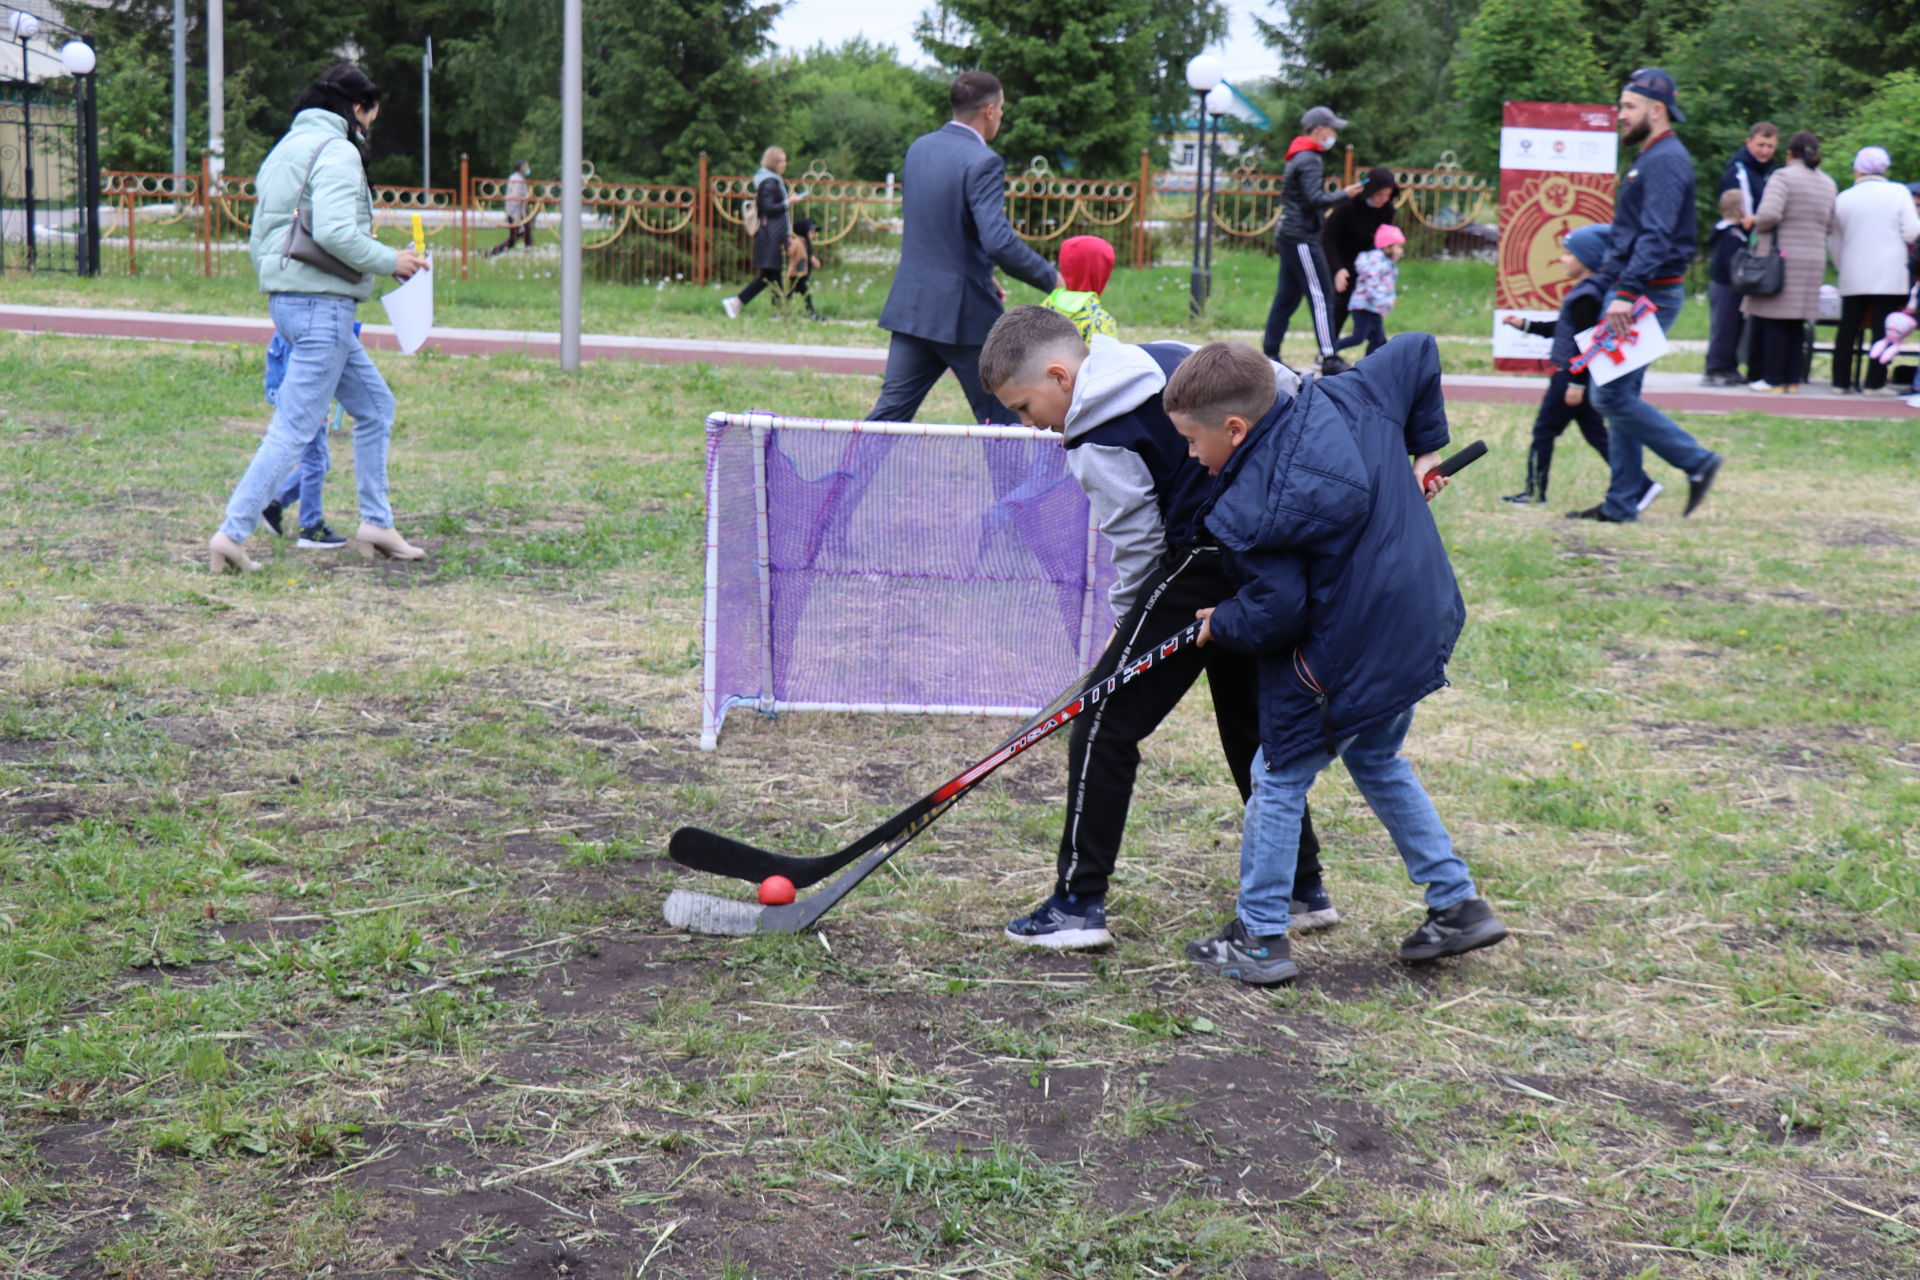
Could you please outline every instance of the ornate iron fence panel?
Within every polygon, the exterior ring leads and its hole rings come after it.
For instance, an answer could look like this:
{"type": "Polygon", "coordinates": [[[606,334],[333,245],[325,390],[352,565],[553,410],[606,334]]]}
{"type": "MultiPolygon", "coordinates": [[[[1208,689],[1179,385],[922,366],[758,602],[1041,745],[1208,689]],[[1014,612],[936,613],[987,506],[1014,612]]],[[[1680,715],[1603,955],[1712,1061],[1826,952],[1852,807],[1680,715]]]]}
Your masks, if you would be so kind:
{"type": "Polygon", "coordinates": [[[53,271],[92,275],[98,271],[100,226],[98,174],[92,75],[61,79],[0,81],[0,271],[53,271]]]}

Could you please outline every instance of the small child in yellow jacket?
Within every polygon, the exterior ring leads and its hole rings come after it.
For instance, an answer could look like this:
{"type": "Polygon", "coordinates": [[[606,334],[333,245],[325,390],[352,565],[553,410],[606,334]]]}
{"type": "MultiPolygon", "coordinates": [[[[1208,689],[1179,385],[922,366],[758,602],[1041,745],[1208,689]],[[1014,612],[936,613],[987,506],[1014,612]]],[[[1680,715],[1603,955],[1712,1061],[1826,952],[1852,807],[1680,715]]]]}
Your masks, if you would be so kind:
{"type": "Polygon", "coordinates": [[[1059,269],[1064,283],[1047,296],[1043,305],[1073,321],[1084,343],[1095,333],[1118,338],[1117,323],[1103,305],[1100,296],[1110,279],[1115,265],[1115,251],[1107,240],[1092,236],[1076,236],[1063,241],[1059,255],[1059,269]]]}

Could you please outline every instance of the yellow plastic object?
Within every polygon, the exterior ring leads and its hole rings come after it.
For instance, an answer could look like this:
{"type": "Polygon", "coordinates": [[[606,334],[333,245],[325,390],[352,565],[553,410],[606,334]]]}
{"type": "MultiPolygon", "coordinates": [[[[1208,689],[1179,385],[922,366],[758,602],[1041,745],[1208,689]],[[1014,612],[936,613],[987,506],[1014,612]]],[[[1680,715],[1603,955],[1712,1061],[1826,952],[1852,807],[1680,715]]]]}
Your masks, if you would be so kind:
{"type": "Polygon", "coordinates": [[[417,254],[425,255],[425,236],[421,214],[416,213],[411,215],[411,227],[413,248],[417,254]]]}

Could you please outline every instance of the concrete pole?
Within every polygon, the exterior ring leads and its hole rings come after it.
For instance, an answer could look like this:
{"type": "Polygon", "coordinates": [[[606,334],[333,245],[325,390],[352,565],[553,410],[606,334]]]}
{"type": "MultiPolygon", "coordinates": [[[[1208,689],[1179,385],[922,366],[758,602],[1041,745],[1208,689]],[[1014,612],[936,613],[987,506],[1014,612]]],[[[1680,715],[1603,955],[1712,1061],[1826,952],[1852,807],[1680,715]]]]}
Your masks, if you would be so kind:
{"type": "Polygon", "coordinates": [[[187,30],[187,0],[174,0],[172,114],[172,173],[186,174],[186,154],[187,102],[186,98],[187,30]]]}
{"type": "Polygon", "coordinates": [[[207,40],[208,92],[208,152],[210,156],[212,177],[217,181],[224,174],[224,0],[208,0],[207,40]]]}
{"type": "Polygon", "coordinates": [[[433,64],[431,37],[426,36],[422,63],[422,176],[421,187],[431,188],[430,103],[430,74],[433,64]]]}
{"type": "Polygon", "coordinates": [[[563,63],[561,93],[563,106],[562,155],[561,368],[565,371],[577,371],[581,362],[582,296],[583,92],[583,42],[581,0],[564,0],[563,33],[563,63]]]}

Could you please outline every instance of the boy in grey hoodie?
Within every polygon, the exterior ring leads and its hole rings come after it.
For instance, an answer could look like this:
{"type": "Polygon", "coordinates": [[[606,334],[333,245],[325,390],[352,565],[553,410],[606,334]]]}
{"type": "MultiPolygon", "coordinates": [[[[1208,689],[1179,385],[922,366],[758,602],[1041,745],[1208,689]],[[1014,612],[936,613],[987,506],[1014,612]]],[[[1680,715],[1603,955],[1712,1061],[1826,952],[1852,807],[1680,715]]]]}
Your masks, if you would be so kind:
{"type": "MultiPolygon", "coordinates": [[[[1027,425],[1062,433],[1068,464],[1112,546],[1116,579],[1109,599],[1119,624],[1095,670],[1114,671],[1192,621],[1196,611],[1232,594],[1219,548],[1199,518],[1213,483],[1160,407],[1160,390],[1193,348],[1182,343],[1125,344],[1100,334],[1083,343],[1073,322],[1045,307],[1020,305],[995,322],[980,353],[980,376],[984,387],[1027,425]]],[[[1007,925],[1006,935],[1022,944],[1060,948],[1109,946],[1104,899],[1117,856],[1140,758],[1139,744],[1155,730],[1204,670],[1208,675],[1222,747],[1243,800],[1250,794],[1252,758],[1258,747],[1257,682],[1252,660],[1215,648],[1183,650],[1073,724],[1068,750],[1068,800],[1054,892],[1037,909],[1007,925]]],[[[1310,819],[1302,824],[1293,914],[1296,928],[1325,927],[1339,918],[1322,885],[1317,842],[1310,819]]],[[[1276,364],[1276,376],[1290,395],[1298,391],[1298,377],[1276,364]]]]}

